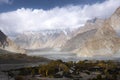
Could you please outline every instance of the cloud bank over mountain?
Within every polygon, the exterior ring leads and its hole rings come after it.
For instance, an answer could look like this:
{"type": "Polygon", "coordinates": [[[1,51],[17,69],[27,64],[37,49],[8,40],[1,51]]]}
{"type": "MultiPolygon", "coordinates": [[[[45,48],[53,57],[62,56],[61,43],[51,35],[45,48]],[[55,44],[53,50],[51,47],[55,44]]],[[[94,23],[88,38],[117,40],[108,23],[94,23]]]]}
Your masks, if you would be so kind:
{"type": "MultiPolygon", "coordinates": [[[[16,33],[20,33],[24,31],[37,31],[47,29],[55,29],[72,28],[76,28],[84,25],[87,20],[90,19],[97,17],[98,18],[108,18],[120,5],[120,0],[106,0],[105,2],[101,3],[96,3],[92,5],[87,4],[85,5],[70,5],[62,7],[56,7],[52,9],[49,10],[37,9],[24,8],[18,9],[15,11],[0,13],[0,29],[4,31],[7,34],[16,33]]],[[[0,0],[1,3],[2,0],[0,0]]]]}

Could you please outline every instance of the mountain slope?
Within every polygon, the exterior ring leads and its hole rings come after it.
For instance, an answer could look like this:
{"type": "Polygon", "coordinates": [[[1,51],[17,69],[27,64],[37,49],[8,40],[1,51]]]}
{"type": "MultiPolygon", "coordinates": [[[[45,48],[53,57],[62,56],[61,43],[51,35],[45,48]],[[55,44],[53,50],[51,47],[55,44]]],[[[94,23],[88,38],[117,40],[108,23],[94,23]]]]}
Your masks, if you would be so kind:
{"type": "Polygon", "coordinates": [[[98,56],[102,55],[103,56],[113,56],[120,53],[120,39],[119,35],[120,29],[120,20],[117,18],[120,18],[119,15],[120,15],[119,11],[120,13],[120,7],[110,18],[105,21],[103,27],[99,28],[95,34],[94,37],[91,38],[85,42],[85,44],[81,47],[83,48],[81,48],[77,51],[78,55],[78,56],[83,57],[87,57],[98,56]]]}
{"type": "Polygon", "coordinates": [[[74,51],[79,48],[83,46],[81,45],[85,45],[83,44],[90,38],[94,36],[98,28],[100,28],[103,24],[104,20],[100,19],[95,19],[91,20],[87,21],[87,22],[84,27],[81,27],[75,31],[74,30],[74,34],[72,38],[68,40],[64,46],[62,46],[62,51],[74,51]]]}
{"type": "Polygon", "coordinates": [[[19,53],[25,53],[25,51],[26,50],[22,49],[18,46],[11,40],[1,31],[0,32],[0,49],[5,50],[12,52],[19,53]]]}
{"type": "Polygon", "coordinates": [[[66,42],[70,37],[70,33],[71,33],[69,29],[65,30],[62,30],[59,29],[55,30],[46,30],[35,32],[26,32],[17,36],[17,38],[15,40],[16,44],[17,44],[22,47],[26,49],[33,49],[48,48],[59,48],[65,44],[66,42]]]}

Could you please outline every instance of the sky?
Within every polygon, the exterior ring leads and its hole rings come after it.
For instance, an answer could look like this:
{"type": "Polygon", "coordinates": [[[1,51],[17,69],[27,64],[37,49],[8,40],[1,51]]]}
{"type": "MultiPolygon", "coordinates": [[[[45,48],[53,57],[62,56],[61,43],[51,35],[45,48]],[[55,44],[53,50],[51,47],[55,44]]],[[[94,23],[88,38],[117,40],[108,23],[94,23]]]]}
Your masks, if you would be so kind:
{"type": "Polygon", "coordinates": [[[27,31],[38,31],[48,29],[60,29],[73,28],[77,28],[82,26],[87,22],[85,21],[98,17],[96,18],[100,18],[104,19],[110,17],[114,12],[120,5],[120,0],[0,0],[0,28],[3,32],[7,34],[7,35],[15,33],[21,33],[27,31]]]}

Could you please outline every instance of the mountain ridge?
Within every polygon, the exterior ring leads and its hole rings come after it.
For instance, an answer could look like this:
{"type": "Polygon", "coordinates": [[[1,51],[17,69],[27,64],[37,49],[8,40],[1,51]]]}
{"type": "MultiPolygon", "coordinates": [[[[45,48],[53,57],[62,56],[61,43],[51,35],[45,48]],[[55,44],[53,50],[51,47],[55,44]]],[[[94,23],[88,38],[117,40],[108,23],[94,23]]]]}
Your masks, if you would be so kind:
{"type": "Polygon", "coordinates": [[[33,33],[29,32],[31,33],[27,32],[23,33],[17,36],[15,40],[14,41],[20,46],[26,49],[32,49],[47,48],[59,48],[64,45],[65,42],[70,38],[71,34],[71,30],[67,29],[62,30],[56,29],[58,30],[44,30],[36,32],[31,32],[33,33]]]}
{"type": "MultiPolygon", "coordinates": [[[[119,31],[120,27],[120,20],[119,22],[120,17],[117,17],[117,20],[116,18],[117,14],[116,16],[116,12],[118,13],[118,11],[115,11],[115,13],[109,18],[104,21],[104,25],[100,28],[98,29],[93,38],[89,39],[82,47],[82,48],[75,52],[79,53],[77,55],[81,57],[87,57],[98,56],[96,55],[101,56],[99,55],[106,56],[111,56],[111,57],[115,55],[113,54],[118,54],[119,56],[120,50],[120,38],[118,34],[120,33],[118,33],[120,30],[119,31]],[[116,23],[117,21],[117,25],[116,23]]],[[[117,9],[120,13],[120,8],[118,9],[117,9]]]]}
{"type": "Polygon", "coordinates": [[[7,35],[5,35],[0,29],[0,48],[1,50],[5,50],[15,53],[25,53],[25,50],[16,45],[11,39],[9,39],[7,35]]]}
{"type": "Polygon", "coordinates": [[[57,48],[61,49],[58,51],[64,51],[77,53],[76,54],[81,57],[86,57],[99,56],[113,56],[113,54],[115,54],[119,53],[120,43],[120,8],[119,8],[107,19],[101,19],[95,18],[86,22],[85,26],[79,28],[74,30],[68,30],[70,29],[63,30],[59,30],[59,29],[54,31],[46,30],[46,33],[43,29],[43,31],[35,32],[28,34],[30,32],[23,34],[19,35],[15,40],[16,43],[26,49],[32,49],[49,48],[57,48]]]}

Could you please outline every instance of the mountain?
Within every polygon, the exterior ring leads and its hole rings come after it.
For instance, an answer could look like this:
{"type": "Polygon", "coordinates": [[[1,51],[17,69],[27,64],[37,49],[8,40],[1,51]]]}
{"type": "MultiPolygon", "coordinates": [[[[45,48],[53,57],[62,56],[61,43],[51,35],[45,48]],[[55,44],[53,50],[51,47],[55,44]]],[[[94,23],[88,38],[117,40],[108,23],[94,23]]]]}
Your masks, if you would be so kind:
{"type": "Polygon", "coordinates": [[[23,48],[28,49],[33,49],[48,48],[60,49],[60,51],[64,51],[77,53],[78,56],[83,57],[103,56],[110,56],[119,55],[120,50],[120,8],[118,8],[113,15],[112,14],[110,18],[104,20],[102,19],[95,18],[91,20],[88,20],[84,26],[79,28],[75,30],[67,29],[61,29],[47,30],[43,30],[36,32],[30,31],[32,32],[25,32],[18,35],[14,41],[15,41],[15,43],[23,48]]]}
{"type": "Polygon", "coordinates": [[[33,49],[48,48],[59,48],[64,45],[69,38],[70,38],[71,34],[71,30],[69,29],[57,29],[53,30],[42,30],[37,32],[31,31],[25,32],[21,34],[18,35],[15,40],[14,40],[16,44],[17,44],[23,48],[28,49],[33,49]]]}
{"type": "Polygon", "coordinates": [[[18,46],[11,40],[0,30],[0,49],[2,50],[6,50],[11,52],[20,53],[25,53],[25,50],[20,48],[19,46],[18,46]]]}
{"type": "Polygon", "coordinates": [[[22,48],[29,49],[34,49],[47,48],[51,48],[58,49],[62,51],[74,51],[83,45],[85,41],[92,37],[97,30],[97,29],[101,27],[104,21],[105,20],[95,18],[91,20],[88,20],[84,27],[81,27],[77,29],[68,29],[70,28],[64,29],[60,29],[48,30],[44,30],[36,31],[38,32],[32,31],[24,32],[16,36],[15,40],[14,40],[16,44],[22,47],[22,48]]]}
{"type": "Polygon", "coordinates": [[[82,27],[79,28],[74,31],[75,36],[77,34],[86,32],[90,30],[96,29],[102,26],[104,21],[103,19],[93,18],[95,19],[87,20],[86,24],[82,27]]]}
{"type": "Polygon", "coordinates": [[[118,36],[120,36],[120,6],[115,12],[109,19],[109,23],[112,28],[114,29],[118,36]]]}
{"type": "Polygon", "coordinates": [[[79,48],[82,47],[82,46],[87,40],[93,36],[94,36],[95,32],[96,34],[97,29],[101,27],[103,24],[104,20],[95,18],[96,19],[90,20],[88,20],[84,27],[81,27],[73,32],[73,37],[67,41],[65,45],[63,46],[62,47],[62,51],[74,51],[79,48]]]}
{"type": "Polygon", "coordinates": [[[104,56],[110,56],[119,55],[120,51],[120,35],[119,37],[120,33],[120,8],[118,8],[113,15],[109,18],[105,20],[103,26],[98,29],[97,30],[91,38],[86,41],[84,45],[76,51],[78,54],[78,56],[82,57],[86,57],[101,56],[99,55],[104,56]]]}

